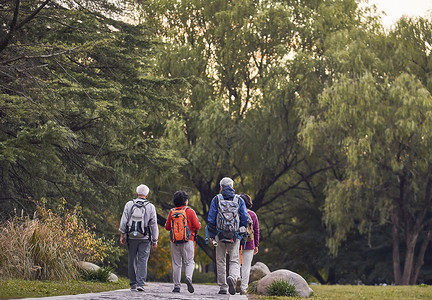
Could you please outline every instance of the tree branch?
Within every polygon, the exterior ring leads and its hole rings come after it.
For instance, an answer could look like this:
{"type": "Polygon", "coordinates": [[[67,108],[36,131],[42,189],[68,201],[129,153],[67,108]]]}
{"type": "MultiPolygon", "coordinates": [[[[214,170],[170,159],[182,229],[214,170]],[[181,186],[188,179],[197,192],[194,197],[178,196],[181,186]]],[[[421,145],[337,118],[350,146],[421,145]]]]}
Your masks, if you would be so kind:
{"type": "Polygon", "coordinates": [[[67,49],[63,51],[56,53],[49,54],[45,55],[37,55],[31,56],[27,55],[23,55],[10,59],[6,61],[3,61],[0,65],[5,65],[18,60],[25,59],[47,58],[58,56],[63,54],[68,53],[78,48],[79,46],[69,49],[67,49]]]}
{"type": "Polygon", "coordinates": [[[28,16],[22,21],[19,24],[16,28],[17,29],[21,28],[24,25],[34,18],[51,0],[47,0],[39,6],[33,13],[28,16]]]}
{"type": "Polygon", "coordinates": [[[16,26],[17,21],[18,19],[20,3],[20,0],[16,0],[16,6],[15,4],[14,14],[13,18],[9,27],[9,31],[4,40],[0,42],[0,53],[7,47],[13,36],[16,26]]]}

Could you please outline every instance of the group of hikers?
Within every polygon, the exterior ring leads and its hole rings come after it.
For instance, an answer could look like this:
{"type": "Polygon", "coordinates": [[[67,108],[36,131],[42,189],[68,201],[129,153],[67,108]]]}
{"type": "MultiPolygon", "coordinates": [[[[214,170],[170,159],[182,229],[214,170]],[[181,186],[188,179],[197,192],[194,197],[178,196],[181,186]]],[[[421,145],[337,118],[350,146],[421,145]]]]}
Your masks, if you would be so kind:
{"type": "MultiPolygon", "coordinates": [[[[213,197],[209,210],[206,231],[206,242],[210,241],[216,248],[216,259],[217,281],[219,288],[219,294],[232,294],[239,293],[243,295],[247,293],[251,264],[254,255],[258,253],[259,239],[259,225],[257,216],[252,210],[252,201],[250,196],[244,193],[236,194],[234,188],[232,178],[224,177],[220,182],[220,193],[213,197]],[[228,277],[226,270],[226,255],[229,255],[228,277]]],[[[149,193],[149,188],[143,184],[136,187],[136,199],[126,202],[120,223],[120,243],[128,247],[128,274],[131,291],[143,291],[147,277],[147,263],[149,258],[151,247],[157,248],[159,233],[155,206],[147,200],[149,193]]],[[[184,190],[174,192],[173,199],[174,207],[170,211],[165,224],[165,229],[170,232],[172,265],[172,275],[174,286],[173,293],[180,293],[181,284],[182,260],[185,266],[185,277],[184,281],[190,294],[194,292],[192,280],[194,268],[194,243],[197,233],[201,229],[201,225],[194,210],[188,206],[189,196],[184,190]]]]}

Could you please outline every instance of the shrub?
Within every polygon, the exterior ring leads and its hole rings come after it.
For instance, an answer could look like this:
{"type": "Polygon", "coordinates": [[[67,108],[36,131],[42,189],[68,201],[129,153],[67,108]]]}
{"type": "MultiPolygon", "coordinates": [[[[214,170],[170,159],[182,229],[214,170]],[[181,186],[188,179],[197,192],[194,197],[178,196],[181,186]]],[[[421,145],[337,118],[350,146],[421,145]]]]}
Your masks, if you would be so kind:
{"type": "Polygon", "coordinates": [[[81,278],[86,281],[106,282],[109,282],[109,278],[111,273],[112,273],[112,268],[108,267],[102,267],[97,270],[80,271],[81,278]]]}
{"type": "Polygon", "coordinates": [[[279,296],[296,297],[297,293],[294,285],[285,280],[274,280],[267,288],[267,294],[271,296],[279,296]]]}
{"type": "Polygon", "coordinates": [[[247,292],[250,294],[257,294],[257,288],[258,282],[257,280],[252,282],[248,285],[247,292]]]}
{"type": "Polygon", "coordinates": [[[76,262],[82,260],[93,262],[101,262],[113,246],[98,238],[90,230],[84,219],[80,217],[80,208],[78,207],[71,211],[61,209],[65,202],[62,202],[58,214],[36,202],[37,210],[32,218],[23,215],[14,217],[0,225],[0,277],[7,278],[17,278],[31,280],[63,280],[76,279],[79,275],[76,262]]]}

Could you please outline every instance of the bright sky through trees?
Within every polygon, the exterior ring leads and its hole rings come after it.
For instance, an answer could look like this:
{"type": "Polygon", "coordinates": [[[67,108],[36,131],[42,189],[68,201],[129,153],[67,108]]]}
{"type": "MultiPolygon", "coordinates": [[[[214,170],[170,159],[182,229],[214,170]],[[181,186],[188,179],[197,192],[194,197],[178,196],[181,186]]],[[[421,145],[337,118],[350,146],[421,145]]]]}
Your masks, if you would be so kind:
{"type": "Polygon", "coordinates": [[[388,27],[395,23],[398,19],[404,15],[411,17],[421,16],[422,17],[430,16],[432,12],[432,0],[369,0],[369,5],[375,4],[377,6],[378,12],[384,11],[386,15],[383,18],[383,22],[386,27],[388,27]]]}

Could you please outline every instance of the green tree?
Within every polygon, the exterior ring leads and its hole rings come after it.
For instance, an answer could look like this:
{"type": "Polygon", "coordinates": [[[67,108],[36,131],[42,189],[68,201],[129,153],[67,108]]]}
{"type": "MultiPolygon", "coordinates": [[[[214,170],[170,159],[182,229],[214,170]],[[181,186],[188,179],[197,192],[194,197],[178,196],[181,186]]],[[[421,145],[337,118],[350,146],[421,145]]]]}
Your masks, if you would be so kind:
{"type": "Polygon", "coordinates": [[[430,113],[432,102],[429,83],[424,76],[430,63],[430,21],[420,19],[416,21],[402,20],[393,32],[387,35],[375,31],[355,30],[335,35],[329,41],[332,45],[326,53],[334,68],[328,71],[334,78],[315,102],[309,103],[316,111],[304,119],[302,136],[306,145],[313,151],[325,149],[335,154],[340,172],[334,179],[328,181],[325,206],[325,219],[331,234],[328,244],[334,253],[354,227],[361,233],[371,233],[373,225],[392,225],[392,253],[394,280],[395,284],[415,284],[423,264],[425,252],[432,236],[431,201],[431,167],[430,128],[432,119],[430,113]]]}
{"type": "Polygon", "coordinates": [[[175,80],[162,80],[154,76],[152,58],[155,54],[154,44],[144,26],[136,26],[113,19],[108,16],[119,11],[108,1],[10,1],[4,4],[0,13],[4,21],[0,30],[5,33],[0,54],[1,87],[0,94],[0,168],[2,177],[0,190],[1,212],[7,214],[12,212],[14,208],[32,209],[31,199],[45,198],[51,205],[62,197],[68,199],[68,205],[82,204],[85,216],[98,225],[98,229],[107,232],[114,230],[125,201],[133,196],[134,187],[162,165],[169,166],[170,153],[159,151],[157,139],[164,131],[164,124],[169,115],[169,111],[176,108],[176,96],[170,92],[177,84],[175,80]]]}
{"type": "MultiPolygon", "coordinates": [[[[168,127],[165,148],[176,150],[178,157],[182,159],[179,178],[170,175],[158,183],[162,190],[171,191],[173,185],[189,187],[197,196],[192,203],[203,220],[206,220],[211,199],[219,190],[218,182],[224,175],[235,178],[237,191],[248,192],[254,200],[254,209],[263,212],[282,207],[293,212],[293,206],[313,204],[319,206],[315,201],[300,203],[294,200],[293,190],[304,189],[308,180],[328,167],[323,163],[306,165],[310,157],[298,143],[297,134],[299,120],[296,113],[296,104],[299,94],[308,93],[315,96],[321,91],[327,76],[320,60],[324,47],[323,41],[334,32],[354,26],[359,22],[356,1],[309,1],[302,3],[291,1],[165,1],[147,2],[141,5],[141,19],[147,24],[151,20],[157,34],[167,42],[159,64],[161,75],[170,78],[181,78],[185,80],[183,109],[173,115],[168,127]],[[302,65],[301,59],[309,59],[312,64],[302,65]],[[306,69],[312,78],[303,79],[306,69]],[[298,57],[294,62],[293,56],[298,57]]],[[[269,224],[270,232],[277,225],[276,221],[269,224]]]]}

